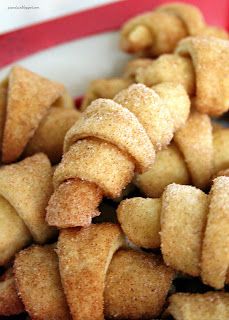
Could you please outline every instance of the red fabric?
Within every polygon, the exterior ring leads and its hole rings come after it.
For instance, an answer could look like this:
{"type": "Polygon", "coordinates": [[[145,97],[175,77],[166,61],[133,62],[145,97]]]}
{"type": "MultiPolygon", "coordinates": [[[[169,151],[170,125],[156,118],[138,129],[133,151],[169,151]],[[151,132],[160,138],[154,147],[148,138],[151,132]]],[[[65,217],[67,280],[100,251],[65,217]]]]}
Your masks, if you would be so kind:
{"type": "MultiPolygon", "coordinates": [[[[126,0],[124,1],[119,1],[106,5],[79,12],[66,16],[20,29],[0,35],[0,67],[5,66],[29,55],[62,43],[99,33],[118,29],[122,25],[124,21],[137,14],[151,9],[160,4],[167,2],[174,2],[173,0],[169,1],[159,0],[126,0]]],[[[203,12],[208,23],[214,24],[228,28],[229,24],[229,4],[228,0],[221,0],[217,2],[210,0],[189,0],[188,2],[198,6],[203,12]]]]}

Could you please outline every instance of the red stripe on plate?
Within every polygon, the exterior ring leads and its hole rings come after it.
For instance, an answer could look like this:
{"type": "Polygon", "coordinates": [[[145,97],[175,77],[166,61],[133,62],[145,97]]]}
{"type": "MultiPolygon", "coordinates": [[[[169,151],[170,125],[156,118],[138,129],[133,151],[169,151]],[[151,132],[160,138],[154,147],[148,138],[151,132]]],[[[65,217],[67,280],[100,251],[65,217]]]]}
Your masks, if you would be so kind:
{"type": "MultiPolygon", "coordinates": [[[[29,55],[65,42],[99,33],[118,29],[126,20],[135,15],[144,11],[149,10],[162,3],[174,1],[154,0],[156,1],[146,0],[125,0],[79,12],[66,16],[30,26],[11,32],[0,35],[0,67],[5,66],[29,55]]],[[[218,3],[211,0],[192,0],[187,2],[197,5],[204,13],[208,21],[228,28],[228,0],[222,0],[218,3]]]]}

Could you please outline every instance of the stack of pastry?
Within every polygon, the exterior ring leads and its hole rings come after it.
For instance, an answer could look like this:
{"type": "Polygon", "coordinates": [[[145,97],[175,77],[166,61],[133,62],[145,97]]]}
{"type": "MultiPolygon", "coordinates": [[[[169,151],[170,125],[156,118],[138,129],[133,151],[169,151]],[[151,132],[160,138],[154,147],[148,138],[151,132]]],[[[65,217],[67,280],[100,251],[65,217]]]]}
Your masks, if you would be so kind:
{"type": "Polygon", "coordinates": [[[63,85],[53,82],[20,67],[13,67],[9,77],[0,84],[0,136],[1,146],[0,189],[0,263],[3,269],[0,281],[0,316],[9,316],[26,312],[30,319],[80,319],[84,320],[121,319],[155,319],[198,320],[229,319],[229,294],[226,287],[229,282],[229,131],[209,117],[223,115],[229,108],[229,45],[227,31],[207,25],[198,9],[189,5],[176,3],[162,6],[153,11],[131,19],[121,29],[121,48],[130,53],[139,54],[138,58],[129,62],[122,77],[96,80],[91,83],[82,103],[81,112],[74,110],[72,100],[63,85]],[[117,223],[103,222],[103,201],[117,210],[117,223]],[[185,280],[199,278],[199,289],[179,288],[175,281],[181,277],[185,280]],[[128,192],[130,183],[136,186],[133,197],[128,192]],[[100,222],[95,219],[101,214],[100,222]],[[58,166],[52,168],[51,163],[58,166]]]}

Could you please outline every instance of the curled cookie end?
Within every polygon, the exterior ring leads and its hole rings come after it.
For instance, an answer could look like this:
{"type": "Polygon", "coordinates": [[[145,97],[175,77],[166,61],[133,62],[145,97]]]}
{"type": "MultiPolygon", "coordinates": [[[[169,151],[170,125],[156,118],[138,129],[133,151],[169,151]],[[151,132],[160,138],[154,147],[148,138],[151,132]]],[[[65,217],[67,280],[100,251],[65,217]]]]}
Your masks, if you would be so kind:
{"type": "Polygon", "coordinates": [[[137,198],[126,199],[122,201],[119,205],[117,209],[117,217],[122,229],[130,241],[136,245],[140,247],[147,248],[160,248],[160,223],[161,201],[160,199],[154,199],[146,198],[135,197],[137,198]]]}
{"type": "Polygon", "coordinates": [[[28,313],[30,317],[29,319],[42,319],[69,320],[71,319],[61,283],[59,271],[58,258],[54,250],[52,245],[42,246],[34,245],[20,252],[16,257],[14,264],[14,276],[16,283],[18,294],[23,302],[24,308],[28,313]]]}
{"type": "Polygon", "coordinates": [[[193,105],[199,112],[208,114],[212,116],[218,116],[228,111],[229,105],[229,92],[228,88],[229,78],[228,66],[229,50],[229,46],[228,41],[209,36],[198,36],[194,37],[188,37],[180,41],[175,51],[178,55],[191,57],[195,71],[196,81],[196,92],[195,97],[193,100],[193,105]],[[215,67],[208,67],[213,66],[215,67]]]}
{"type": "Polygon", "coordinates": [[[49,225],[55,226],[59,228],[64,228],[80,226],[86,226],[90,225],[92,218],[101,214],[97,208],[102,199],[103,195],[102,191],[99,187],[92,183],[78,179],[70,179],[59,186],[51,197],[47,208],[47,212],[46,219],[49,225]]]}
{"type": "Polygon", "coordinates": [[[106,274],[114,253],[125,244],[125,239],[118,225],[107,223],[92,225],[86,228],[76,229],[77,228],[66,229],[61,231],[58,242],[58,249],[59,265],[62,283],[67,300],[73,319],[77,319],[92,320],[90,319],[100,320],[104,320],[104,291],[106,278],[106,274]]]}
{"type": "Polygon", "coordinates": [[[106,276],[106,285],[104,294],[105,300],[105,316],[109,319],[127,319],[131,320],[140,319],[151,319],[158,316],[161,312],[169,289],[173,278],[173,270],[165,266],[161,258],[150,253],[137,252],[129,249],[120,249],[113,257],[106,276]]]}
{"type": "Polygon", "coordinates": [[[150,47],[152,44],[152,35],[150,31],[146,26],[142,25],[137,25],[129,34],[127,38],[128,42],[124,42],[125,47],[123,48],[128,52],[133,52],[131,53],[138,52],[139,50],[143,50],[150,47]]]}

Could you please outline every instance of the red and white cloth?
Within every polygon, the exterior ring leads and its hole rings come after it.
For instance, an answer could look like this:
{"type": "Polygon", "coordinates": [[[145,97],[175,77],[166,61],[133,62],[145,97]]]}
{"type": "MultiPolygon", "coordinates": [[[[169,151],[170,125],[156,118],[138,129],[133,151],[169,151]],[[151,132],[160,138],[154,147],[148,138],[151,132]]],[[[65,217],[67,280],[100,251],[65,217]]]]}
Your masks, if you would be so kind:
{"type": "MultiPolygon", "coordinates": [[[[92,79],[117,75],[120,73],[129,56],[121,52],[118,47],[119,36],[117,31],[124,21],[137,14],[152,9],[159,4],[174,1],[156,0],[124,0],[120,1],[104,0],[5,0],[0,2],[0,80],[7,74],[11,65],[16,63],[47,77],[64,83],[72,95],[77,96],[82,94],[92,79]],[[39,6],[39,9],[10,9],[11,6],[39,6]]],[[[217,2],[210,0],[191,0],[185,1],[198,6],[203,12],[209,24],[229,27],[228,6],[228,0],[217,2]]]]}

